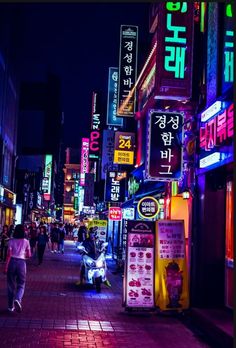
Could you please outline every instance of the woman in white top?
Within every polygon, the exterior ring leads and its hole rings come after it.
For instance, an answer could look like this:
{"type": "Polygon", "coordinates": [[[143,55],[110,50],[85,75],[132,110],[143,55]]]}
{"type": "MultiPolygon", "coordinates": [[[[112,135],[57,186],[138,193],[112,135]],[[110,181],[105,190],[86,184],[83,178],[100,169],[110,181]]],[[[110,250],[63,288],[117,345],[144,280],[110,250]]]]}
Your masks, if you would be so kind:
{"type": "Polygon", "coordinates": [[[8,302],[8,310],[12,312],[16,309],[16,311],[21,312],[22,310],[22,304],[21,304],[24,293],[25,288],[26,276],[26,258],[30,258],[31,253],[29,241],[25,237],[24,226],[20,224],[16,226],[13,234],[13,238],[9,240],[8,247],[6,264],[5,269],[5,273],[7,273],[7,280],[8,302]]]}

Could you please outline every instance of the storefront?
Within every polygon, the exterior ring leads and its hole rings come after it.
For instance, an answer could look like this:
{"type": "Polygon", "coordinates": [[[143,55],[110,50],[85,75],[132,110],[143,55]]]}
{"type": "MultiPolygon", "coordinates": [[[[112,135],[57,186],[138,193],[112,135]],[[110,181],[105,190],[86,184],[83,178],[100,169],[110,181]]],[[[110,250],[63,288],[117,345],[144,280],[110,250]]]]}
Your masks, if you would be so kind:
{"type": "Polygon", "coordinates": [[[234,108],[233,103],[229,100],[225,99],[223,100],[217,100],[208,108],[199,115],[200,119],[200,137],[198,165],[196,180],[197,182],[197,192],[194,212],[193,267],[193,276],[192,289],[194,305],[210,307],[233,307],[233,277],[234,263],[233,259],[234,255],[233,238],[233,197],[234,193],[233,172],[233,122],[234,108]]]}
{"type": "Polygon", "coordinates": [[[5,224],[9,226],[14,223],[16,208],[15,203],[16,205],[16,194],[11,191],[8,189],[0,185],[0,217],[1,227],[5,224]]]}

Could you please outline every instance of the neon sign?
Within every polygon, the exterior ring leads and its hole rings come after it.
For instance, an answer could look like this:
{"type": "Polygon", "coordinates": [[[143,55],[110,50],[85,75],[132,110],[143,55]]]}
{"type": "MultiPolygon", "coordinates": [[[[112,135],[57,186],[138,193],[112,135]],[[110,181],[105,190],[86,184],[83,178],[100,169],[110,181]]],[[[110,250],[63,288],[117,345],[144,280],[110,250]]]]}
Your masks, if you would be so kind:
{"type": "Polygon", "coordinates": [[[232,103],[225,109],[221,111],[221,113],[212,118],[201,127],[200,128],[200,148],[201,148],[207,151],[224,142],[228,139],[233,137],[234,133],[233,127],[234,123],[234,104],[232,103]]]}
{"type": "Polygon", "coordinates": [[[160,9],[158,18],[157,43],[157,80],[156,84],[157,88],[155,99],[175,99],[179,100],[191,98],[192,63],[193,30],[194,4],[185,2],[162,2],[160,5],[160,9]]]}
{"type": "Polygon", "coordinates": [[[155,181],[163,181],[178,180],[182,175],[182,161],[183,151],[182,147],[183,137],[183,114],[178,112],[166,112],[151,110],[150,109],[148,130],[147,149],[147,156],[145,174],[146,180],[155,181]]]}
{"type": "Polygon", "coordinates": [[[222,82],[223,80],[222,87],[222,92],[226,91],[229,87],[231,87],[234,80],[234,22],[232,4],[225,4],[224,30],[223,54],[223,69],[222,82]]]}

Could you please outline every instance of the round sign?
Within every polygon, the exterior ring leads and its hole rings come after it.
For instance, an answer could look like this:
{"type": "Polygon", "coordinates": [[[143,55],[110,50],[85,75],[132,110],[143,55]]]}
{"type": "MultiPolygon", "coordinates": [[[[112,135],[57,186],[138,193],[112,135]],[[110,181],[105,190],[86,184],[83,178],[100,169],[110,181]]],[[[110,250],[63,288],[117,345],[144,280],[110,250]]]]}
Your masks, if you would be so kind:
{"type": "Polygon", "coordinates": [[[143,218],[148,219],[152,219],[156,217],[159,211],[159,204],[157,200],[153,197],[152,196],[149,196],[142,198],[138,203],[137,207],[139,215],[143,218]]]}

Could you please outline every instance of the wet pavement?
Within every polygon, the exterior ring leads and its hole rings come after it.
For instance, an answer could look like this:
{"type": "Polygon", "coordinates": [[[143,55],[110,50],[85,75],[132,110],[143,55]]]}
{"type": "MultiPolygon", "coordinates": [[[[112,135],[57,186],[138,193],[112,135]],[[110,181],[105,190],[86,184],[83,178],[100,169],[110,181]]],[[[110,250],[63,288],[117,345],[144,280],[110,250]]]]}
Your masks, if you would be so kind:
{"type": "Polygon", "coordinates": [[[43,262],[39,267],[36,259],[29,260],[27,264],[27,280],[25,293],[22,304],[23,308],[22,313],[11,313],[7,312],[6,277],[3,273],[4,265],[0,263],[0,348],[20,347],[24,348],[45,347],[55,348],[64,347],[99,348],[104,347],[117,348],[155,348],[198,348],[217,347],[207,343],[204,336],[197,330],[186,325],[182,315],[178,314],[162,314],[155,311],[151,313],[126,312],[122,304],[122,275],[118,273],[114,274],[115,266],[114,261],[108,261],[108,277],[112,285],[112,289],[102,285],[102,293],[96,293],[95,289],[87,286],[79,287],[74,284],[79,278],[79,268],[80,256],[76,251],[73,241],[65,241],[65,254],[53,254],[48,250],[46,250],[43,262]]]}

